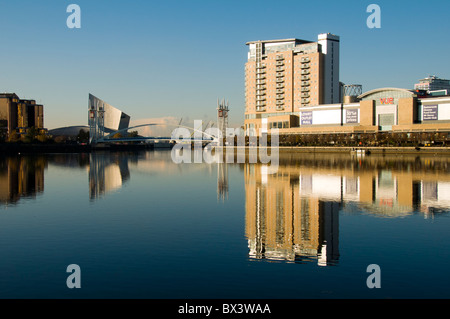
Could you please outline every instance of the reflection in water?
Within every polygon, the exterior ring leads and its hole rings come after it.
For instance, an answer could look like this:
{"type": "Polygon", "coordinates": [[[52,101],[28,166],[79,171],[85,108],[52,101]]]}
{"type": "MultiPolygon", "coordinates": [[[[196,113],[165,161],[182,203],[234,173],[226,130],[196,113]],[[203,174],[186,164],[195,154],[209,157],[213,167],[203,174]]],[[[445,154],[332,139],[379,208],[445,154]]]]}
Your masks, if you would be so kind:
{"type": "Polygon", "coordinates": [[[300,189],[301,176],[296,168],[289,169],[281,166],[276,174],[268,175],[264,165],[254,164],[247,164],[245,169],[246,187],[246,233],[249,243],[250,257],[258,259],[281,260],[300,262],[318,257],[319,266],[336,263],[339,257],[338,242],[338,214],[340,207],[340,203],[332,200],[320,200],[314,197],[302,196],[300,189]]]}
{"type": "Polygon", "coordinates": [[[47,166],[47,160],[42,156],[19,156],[12,157],[0,157],[0,203],[7,205],[17,203],[22,197],[27,198],[33,198],[44,191],[44,171],[47,166]]]}
{"type": "Polygon", "coordinates": [[[371,156],[363,158],[357,158],[341,155],[317,155],[286,153],[280,153],[280,164],[276,174],[268,174],[267,166],[260,164],[245,164],[246,206],[246,233],[249,245],[249,258],[299,262],[312,259],[317,260],[319,265],[333,265],[339,260],[339,211],[350,213],[356,211],[383,217],[400,217],[415,213],[423,213],[426,219],[437,212],[448,212],[450,205],[450,172],[447,158],[391,157],[371,156]]]}
{"type": "MultiPolygon", "coordinates": [[[[49,163],[53,166],[70,169],[82,169],[88,171],[89,194],[92,201],[108,193],[116,191],[130,180],[130,169],[138,173],[151,174],[182,174],[189,171],[204,171],[205,165],[211,175],[215,165],[206,164],[179,165],[172,161],[170,152],[166,151],[159,152],[99,152],[72,154],[48,154],[36,156],[30,155],[22,155],[11,157],[0,157],[0,204],[14,204],[24,197],[30,198],[44,191],[44,172],[47,168],[49,163]]],[[[225,201],[228,196],[228,165],[219,163],[217,170],[217,197],[225,201]]]]}
{"type": "Polygon", "coordinates": [[[89,173],[89,180],[90,200],[96,199],[106,193],[114,191],[120,188],[130,178],[130,174],[128,166],[128,162],[130,155],[125,153],[94,152],[90,154],[89,173]]]}
{"type": "Polygon", "coordinates": [[[92,283],[83,288],[81,298],[180,298],[187,290],[193,297],[236,297],[287,298],[375,298],[440,298],[447,296],[450,279],[446,275],[450,245],[448,238],[450,203],[450,157],[387,157],[370,155],[363,158],[340,155],[320,154],[280,153],[279,169],[275,172],[263,164],[210,164],[206,163],[174,164],[170,151],[134,152],[26,156],[0,157],[0,240],[3,244],[0,251],[0,296],[10,298],[71,298],[74,294],[54,282],[60,282],[61,266],[77,260],[94,271],[90,276],[92,283]],[[365,269],[369,263],[376,263],[389,272],[395,284],[378,290],[376,297],[365,285],[365,269]],[[216,201],[227,189],[231,197],[224,204],[216,201]],[[93,197],[105,194],[100,201],[89,202],[90,191],[93,197]],[[300,268],[282,265],[286,263],[308,263],[300,268]],[[280,272],[273,276],[266,275],[273,272],[273,260],[280,272]],[[113,285],[106,285],[112,274],[117,278],[113,285]],[[123,187],[125,182],[125,188],[106,195],[107,191],[123,187]],[[318,269],[318,265],[340,265],[318,269]],[[34,200],[27,197],[41,194],[34,200]],[[131,202],[134,209],[127,210],[131,202]]]}
{"type": "MultiPolygon", "coordinates": [[[[202,163],[194,163],[186,165],[175,163],[172,159],[170,151],[163,150],[156,152],[123,152],[125,153],[94,152],[89,155],[89,177],[90,199],[93,200],[98,199],[101,195],[118,190],[127,182],[130,180],[130,171],[153,175],[158,174],[163,174],[166,176],[172,174],[181,175],[185,172],[192,171],[203,171],[206,167],[211,175],[213,165],[202,163]]],[[[225,201],[228,197],[228,166],[225,164],[218,164],[217,173],[217,198],[225,201]]]]}
{"type": "Polygon", "coordinates": [[[228,181],[228,165],[225,163],[218,163],[217,165],[218,169],[217,176],[217,197],[223,201],[224,201],[229,198],[228,197],[228,192],[229,188],[228,181]]]}

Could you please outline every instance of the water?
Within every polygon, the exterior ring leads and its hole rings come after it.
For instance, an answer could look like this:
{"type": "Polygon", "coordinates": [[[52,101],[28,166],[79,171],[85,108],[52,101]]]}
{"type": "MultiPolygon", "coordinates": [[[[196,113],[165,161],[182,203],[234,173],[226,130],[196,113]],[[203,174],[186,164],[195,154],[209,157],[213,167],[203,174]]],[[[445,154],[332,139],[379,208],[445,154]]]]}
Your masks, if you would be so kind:
{"type": "Polygon", "coordinates": [[[349,155],[281,153],[278,171],[270,175],[262,164],[174,164],[169,151],[148,152],[75,154],[21,155],[0,158],[0,298],[286,298],[449,298],[450,234],[450,168],[448,157],[376,156],[357,157],[349,155]],[[81,268],[81,289],[68,289],[66,267],[75,263],[81,268]],[[369,264],[378,264],[381,270],[381,288],[368,289],[366,282],[369,264]]]}

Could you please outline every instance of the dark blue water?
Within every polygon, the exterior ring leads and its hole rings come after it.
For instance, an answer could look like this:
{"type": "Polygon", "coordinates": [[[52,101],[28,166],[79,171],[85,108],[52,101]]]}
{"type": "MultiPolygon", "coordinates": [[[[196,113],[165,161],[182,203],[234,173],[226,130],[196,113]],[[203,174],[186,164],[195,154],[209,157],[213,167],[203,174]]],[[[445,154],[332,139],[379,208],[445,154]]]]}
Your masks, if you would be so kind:
{"type": "Polygon", "coordinates": [[[261,164],[174,164],[168,151],[150,151],[139,153],[107,153],[0,157],[0,298],[449,298],[450,274],[450,169],[447,158],[427,157],[377,157],[372,155],[361,158],[339,155],[282,154],[278,173],[267,175],[261,164]],[[66,284],[69,264],[79,264],[81,288],[69,289],[66,284]],[[369,264],[379,264],[381,288],[368,288],[366,281],[370,274],[366,270],[369,264]]]}

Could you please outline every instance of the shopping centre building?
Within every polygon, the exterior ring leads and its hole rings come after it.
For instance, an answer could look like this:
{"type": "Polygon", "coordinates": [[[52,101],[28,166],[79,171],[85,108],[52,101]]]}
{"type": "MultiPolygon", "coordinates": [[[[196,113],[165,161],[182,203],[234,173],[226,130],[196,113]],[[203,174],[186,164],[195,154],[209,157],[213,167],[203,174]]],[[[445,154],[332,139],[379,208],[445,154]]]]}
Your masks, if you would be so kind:
{"type": "MultiPolygon", "coordinates": [[[[411,90],[400,88],[380,88],[363,93],[361,85],[345,85],[339,81],[339,37],[331,34],[319,34],[317,42],[295,39],[289,39],[247,42],[249,46],[248,61],[245,68],[246,96],[245,125],[246,135],[259,135],[263,133],[270,133],[270,129],[277,128],[280,134],[318,134],[341,133],[411,132],[450,132],[450,97],[445,89],[437,94],[430,90],[417,89],[411,90]]],[[[430,81],[449,81],[430,77],[430,81]]]]}

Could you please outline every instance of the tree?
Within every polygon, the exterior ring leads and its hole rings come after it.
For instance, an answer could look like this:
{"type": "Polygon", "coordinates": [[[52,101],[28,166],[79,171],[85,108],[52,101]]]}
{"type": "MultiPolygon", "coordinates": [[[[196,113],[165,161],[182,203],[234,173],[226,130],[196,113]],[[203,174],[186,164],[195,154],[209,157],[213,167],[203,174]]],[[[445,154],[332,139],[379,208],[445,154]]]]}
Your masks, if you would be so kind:
{"type": "Polygon", "coordinates": [[[138,131],[132,131],[130,132],[129,133],[129,137],[134,137],[132,138],[137,137],[139,136],[138,131]]]}
{"type": "Polygon", "coordinates": [[[121,133],[117,133],[113,135],[112,138],[116,139],[121,138],[123,137],[121,133]]]}
{"type": "Polygon", "coordinates": [[[56,136],[54,139],[55,142],[58,143],[58,144],[67,142],[67,137],[65,136],[56,136]]]}
{"type": "Polygon", "coordinates": [[[87,130],[80,129],[79,134],[78,132],[77,138],[76,138],[79,143],[88,143],[89,139],[89,132],[85,131],[87,130]]]}
{"type": "Polygon", "coordinates": [[[20,138],[16,131],[14,130],[9,134],[8,141],[9,142],[17,142],[21,139],[20,138]]]}
{"type": "Polygon", "coordinates": [[[39,142],[43,143],[47,143],[47,142],[51,141],[51,138],[47,135],[44,133],[39,133],[36,138],[39,142]]]}
{"type": "Polygon", "coordinates": [[[6,133],[5,131],[0,129],[0,142],[5,142],[6,138],[6,133]]]}
{"type": "Polygon", "coordinates": [[[38,130],[34,127],[32,127],[27,129],[26,133],[23,138],[22,138],[25,143],[33,143],[36,138],[38,134],[38,130]]]}

